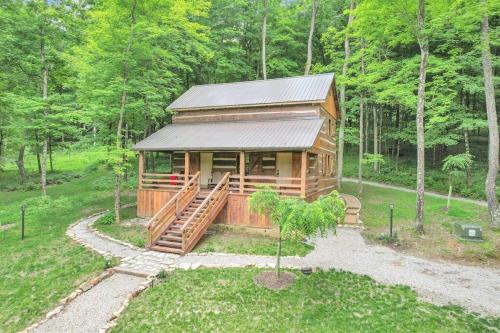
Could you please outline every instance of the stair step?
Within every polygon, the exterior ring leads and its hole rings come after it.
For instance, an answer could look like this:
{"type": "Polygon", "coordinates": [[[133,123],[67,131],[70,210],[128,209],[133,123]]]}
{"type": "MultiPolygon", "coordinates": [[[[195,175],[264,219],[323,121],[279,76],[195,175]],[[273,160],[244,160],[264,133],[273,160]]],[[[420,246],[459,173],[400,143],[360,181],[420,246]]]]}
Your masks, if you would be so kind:
{"type": "Polygon", "coordinates": [[[161,246],[152,246],[151,249],[157,251],[170,253],[179,254],[183,254],[183,251],[180,249],[176,248],[172,248],[161,246]]]}
{"type": "Polygon", "coordinates": [[[162,240],[178,242],[182,242],[182,238],[181,236],[177,236],[170,234],[165,234],[160,237],[161,241],[162,240]]]}
{"type": "Polygon", "coordinates": [[[180,248],[182,247],[182,243],[178,242],[167,241],[161,240],[159,240],[154,244],[167,247],[180,248]]]}

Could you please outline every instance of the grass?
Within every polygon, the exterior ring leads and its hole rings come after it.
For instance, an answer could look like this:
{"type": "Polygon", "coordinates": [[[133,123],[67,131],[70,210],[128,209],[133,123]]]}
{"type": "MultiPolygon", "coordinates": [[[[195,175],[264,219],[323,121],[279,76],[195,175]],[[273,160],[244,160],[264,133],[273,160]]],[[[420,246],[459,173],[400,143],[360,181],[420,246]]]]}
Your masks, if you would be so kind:
{"type": "Polygon", "coordinates": [[[106,223],[106,216],[102,217],[94,223],[94,227],[101,232],[106,234],[116,239],[122,240],[138,247],[143,248],[145,247],[147,240],[147,231],[144,226],[133,224],[129,224],[125,221],[136,217],[136,206],[132,207],[126,208],[121,210],[121,215],[122,223],[118,225],[113,222],[109,224],[106,223]]]}
{"type": "MultiPolygon", "coordinates": [[[[59,185],[48,186],[48,198],[42,198],[38,190],[0,192],[0,224],[4,226],[0,231],[0,293],[0,332],[12,332],[19,331],[43,316],[56,305],[59,300],[70,293],[81,283],[101,272],[106,266],[103,258],[72,241],[64,234],[68,226],[80,218],[112,206],[113,200],[112,184],[113,180],[111,172],[98,164],[91,154],[87,154],[85,160],[74,155],[77,161],[63,171],[82,175],[59,185]],[[23,203],[27,206],[26,221],[26,239],[20,241],[20,207],[23,203]]],[[[0,173],[4,184],[17,182],[17,174],[14,169],[0,173]]],[[[123,198],[124,203],[133,200],[129,192],[123,198]]]]}
{"type": "MultiPolygon", "coordinates": [[[[205,234],[193,251],[197,253],[206,252],[217,252],[241,254],[264,255],[275,255],[277,248],[277,240],[271,237],[258,235],[253,235],[242,232],[229,231],[222,227],[218,227],[214,231],[210,231],[205,234]]],[[[94,227],[98,230],[112,237],[129,243],[139,247],[145,247],[147,239],[147,231],[143,226],[126,223],[125,219],[131,219],[136,217],[136,207],[131,207],[122,210],[122,218],[125,222],[119,225],[114,223],[106,224],[106,216],[101,218],[94,223],[94,227]]],[[[303,256],[310,252],[314,247],[299,241],[285,240],[282,244],[282,255],[287,256],[303,256]]]]}
{"type": "Polygon", "coordinates": [[[147,290],[131,302],[112,332],[164,332],[167,327],[169,332],[395,332],[495,332],[500,326],[500,318],[484,318],[467,312],[456,306],[439,307],[419,300],[416,295],[409,287],[380,285],[367,277],[344,272],[316,272],[309,276],[293,271],[296,276],[296,283],[282,290],[269,290],[254,284],[253,279],[260,269],[199,269],[186,271],[176,271],[162,282],[147,290]]]}
{"type": "MultiPolygon", "coordinates": [[[[194,249],[193,252],[216,252],[260,255],[276,255],[277,247],[277,239],[265,236],[251,235],[227,231],[219,231],[205,235],[194,249]]],[[[287,256],[304,256],[310,252],[314,247],[299,241],[285,240],[282,243],[282,255],[287,256]]]]}
{"type": "Polygon", "coordinates": [[[443,259],[460,263],[488,265],[500,267],[500,232],[492,230],[488,225],[489,219],[487,208],[470,203],[453,200],[448,213],[442,208],[446,206],[446,199],[425,196],[425,219],[424,223],[425,235],[419,235],[414,232],[415,206],[416,197],[414,193],[409,193],[391,189],[385,189],[367,185],[363,186],[363,193],[361,197],[357,195],[357,184],[345,181],[342,192],[356,195],[362,200],[361,219],[366,227],[364,234],[370,241],[377,241],[381,233],[387,234],[389,229],[389,203],[395,203],[394,220],[394,225],[401,245],[397,248],[408,253],[433,259],[443,259]],[[453,234],[453,225],[456,221],[476,224],[483,227],[485,241],[480,243],[457,240],[453,234]]]}
{"type": "MultiPolygon", "coordinates": [[[[416,159],[403,156],[397,169],[395,161],[389,157],[385,157],[385,163],[381,165],[380,172],[373,171],[373,166],[367,164],[363,168],[363,176],[365,180],[375,181],[390,184],[412,188],[415,188],[416,178],[416,159]]],[[[453,194],[469,198],[485,200],[484,184],[487,170],[487,161],[479,159],[479,156],[487,156],[487,152],[481,152],[485,155],[476,155],[476,159],[472,167],[472,186],[468,186],[465,177],[454,184],[453,194]]],[[[441,162],[433,166],[432,161],[426,160],[425,182],[426,190],[438,192],[444,194],[448,194],[448,173],[441,171],[441,162]]],[[[345,153],[344,174],[347,177],[357,178],[358,170],[358,163],[357,148],[350,146],[346,154],[345,153]]],[[[500,177],[497,178],[497,196],[500,201],[500,177]]]]}

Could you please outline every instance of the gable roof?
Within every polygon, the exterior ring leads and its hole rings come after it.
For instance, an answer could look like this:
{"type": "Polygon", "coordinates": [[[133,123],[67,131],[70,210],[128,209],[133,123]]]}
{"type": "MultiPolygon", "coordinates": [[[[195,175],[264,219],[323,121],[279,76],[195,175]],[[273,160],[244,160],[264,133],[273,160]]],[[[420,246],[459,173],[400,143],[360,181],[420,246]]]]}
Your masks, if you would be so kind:
{"type": "Polygon", "coordinates": [[[132,150],[164,150],[168,151],[179,150],[211,151],[216,150],[236,151],[243,150],[301,150],[311,148],[320,132],[324,119],[318,118],[297,118],[289,120],[273,120],[251,121],[192,123],[169,124],[150,136],[136,144],[132,150]]]}
{"type": "Polygon", "coordinates": [[[193,86],[172,103],[168,108],[178,111],[188,110],[219,108],[291,104],[320,103],[326,100],[329,90],[332,85],[334,77],[333,73],[264,80],[248,81],[241,82],[193,86]]]}

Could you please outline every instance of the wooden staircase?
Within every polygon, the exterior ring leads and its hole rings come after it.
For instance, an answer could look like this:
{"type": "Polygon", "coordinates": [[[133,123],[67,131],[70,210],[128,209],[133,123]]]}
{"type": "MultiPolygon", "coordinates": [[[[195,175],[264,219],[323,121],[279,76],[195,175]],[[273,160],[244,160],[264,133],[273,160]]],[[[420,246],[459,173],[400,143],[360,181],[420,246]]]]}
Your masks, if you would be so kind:
{"type": "Polygon", "coordinates": [[[189,252],[194,247],[227,202],[229,190],[229,173],[226,173],[214,189],[210,191],[200,191],[199,174],[198,172],[175,196],[170,199],[150,221],[148,225],[148,243],[150,249],[158,251],[179,254],[184,254],[189,252]]]}

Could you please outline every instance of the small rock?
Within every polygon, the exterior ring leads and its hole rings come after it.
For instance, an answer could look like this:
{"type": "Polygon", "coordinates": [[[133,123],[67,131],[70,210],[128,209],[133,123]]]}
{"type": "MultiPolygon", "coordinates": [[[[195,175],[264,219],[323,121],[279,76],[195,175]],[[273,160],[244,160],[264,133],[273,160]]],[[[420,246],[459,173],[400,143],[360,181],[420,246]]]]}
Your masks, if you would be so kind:
{"type": "Polygon", "coordinates": [[[90,283],[85,283],[79,288],[84,292],[85,292],[92,288],[94,286],[90,283]]]}
{"type": "Polygon", "coordinates": [[[191,268],[191,264],[189,263],[181,263],[178,265],[179,269],[187,270],[191,268]]]}
{"type": "Polygon", "coordinates": [[[47,313],[46,317],[47,319],[52,317],[56,315],[60,312],[61,312],[61,311],[63,307],[61,306],[56,307],[54,310],[53,310],[48,313],[47,313]]]}

